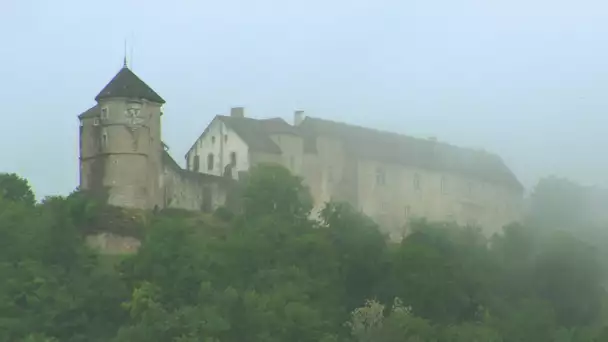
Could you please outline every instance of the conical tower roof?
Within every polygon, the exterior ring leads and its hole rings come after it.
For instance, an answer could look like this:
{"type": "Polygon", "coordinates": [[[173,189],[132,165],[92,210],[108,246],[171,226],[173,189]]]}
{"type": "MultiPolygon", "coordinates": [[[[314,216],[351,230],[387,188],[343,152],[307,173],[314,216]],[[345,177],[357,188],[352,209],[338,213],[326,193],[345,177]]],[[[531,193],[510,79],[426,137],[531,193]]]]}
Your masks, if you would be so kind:
{"type": "Polygon", "coordinates": [[[122,68],[104,88],[100,92],[95,98],[96,102],[102,99],[121,97],[122,98],[132,98],[145,99],[157,103],[163,104],[166,102],[160,96],[136,75],[125,64],[122,68]]]}

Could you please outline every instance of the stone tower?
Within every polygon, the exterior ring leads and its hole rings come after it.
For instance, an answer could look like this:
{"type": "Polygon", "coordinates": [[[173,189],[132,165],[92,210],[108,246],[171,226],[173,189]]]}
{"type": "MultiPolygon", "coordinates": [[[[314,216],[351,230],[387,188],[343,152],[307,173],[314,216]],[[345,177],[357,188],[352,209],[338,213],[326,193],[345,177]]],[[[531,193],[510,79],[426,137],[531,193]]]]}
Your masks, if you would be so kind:
{"type": "Polygon", "coordinates": [[[161,108],[165,101],[128,68],[125,62],[123,67],[95,98],[97,104],[79,116],[80,122],[80,188],[89,192],[115,206],[149,209],[162,205],[162,195],[159,186],[162,169],[161,156],[163,149],[161,139],[161,108]]]}

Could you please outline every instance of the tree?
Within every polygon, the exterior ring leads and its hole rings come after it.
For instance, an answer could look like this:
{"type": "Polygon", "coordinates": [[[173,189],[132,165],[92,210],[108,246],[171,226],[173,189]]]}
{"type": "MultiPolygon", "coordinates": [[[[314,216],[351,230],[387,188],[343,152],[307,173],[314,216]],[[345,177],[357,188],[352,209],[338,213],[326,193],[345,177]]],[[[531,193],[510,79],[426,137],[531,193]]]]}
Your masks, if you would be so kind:
{"type": "Polygon", "coordinates": [[[16,174],[12,173],[0,173],[0,198],[10,201],[23,203],[27,205],[35,205],[35,197],[33,192],[29,183],[26,179],[20,177],[16,174]]]}
{"type": "Polygon", "coordinates": [[[423,221],[413,222],[413,233],[408,236],[394,252],[388,282],[388,290],[391,296],[400,298],[409,305],[417,316],[437,322],[451,324],[473,319],[479,314],[479,309],[486,305],[490,287],[490,281],[495,273],[485,240],[479,231],[470,227],[459,227],[453,224],[436,224],[423,221]]]}
{"type": "Polygon", "coordinates": [[[585,195],[584,188],[578,184],[566,179],[554,177],[542,178],[535,187],[530,198],[530,205],[526,219],[528,225],[534,227],[542,229],[561,230],[572,230],[585,224],[585,195]]]}
{"type": "Polygon", "coordinates": [[[327,231],[327,237],[331,242],[331,247],[335,254],[340,268],[340,277],[344,289],[347,308],[351,310],[373,296],[388,272],[389,258],[386,240],[375,223],[368,217],[357,211],[347,203],[334,203],[327,203],[321,214],[324,226],[327,231]]]}
{"type": "Polygon", "coordinates": [[[259,164],[251,169],[243,196],[243,204],[246,217],[258,217],[266,215],[274,215],[278,217],[300,220],[307,219],[312,208],[312,199],[308,190],[302,183],[301,178],[293,175],[285,168],[277,164],[259,164]]]}

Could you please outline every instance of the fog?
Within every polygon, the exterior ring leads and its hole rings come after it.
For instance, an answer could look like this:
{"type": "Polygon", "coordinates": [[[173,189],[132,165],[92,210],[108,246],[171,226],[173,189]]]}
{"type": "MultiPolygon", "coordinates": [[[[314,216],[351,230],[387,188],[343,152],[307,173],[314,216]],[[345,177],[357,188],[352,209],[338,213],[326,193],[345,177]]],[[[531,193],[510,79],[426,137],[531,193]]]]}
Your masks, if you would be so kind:
{"type": "Polygon", "coordinates": [[[528,189],[541,177],[554,173],[585,184],[608,185],[608,159],[602,151],[608,144],[605,128],[608,123],[608,50],[606,42],[608,23],[604,20],[608,4],[598,0],[564,1],[446,1],[284,1],[107,1],[96,3],[72,0],[44,1],[3,0],[0,4],[0,98],[3,122],[0,126],[0,172],[16,172],[31,181],[38,196],[69,193],[78,183],[78,115],[94,104],[94,97],[122,66],[125,39],[132,69],[166,100],[162,132],[172,154],[180,163],[187,149],[215,115],[227,112],[231,106],[246,106],[246,116],[262,117],[281,116],[290,121],[293,109],[304,109],[308,115],[393,131],[419,137],[435,136],[441,141],[465,147],[482,148],[499,154],[528,189]]]}

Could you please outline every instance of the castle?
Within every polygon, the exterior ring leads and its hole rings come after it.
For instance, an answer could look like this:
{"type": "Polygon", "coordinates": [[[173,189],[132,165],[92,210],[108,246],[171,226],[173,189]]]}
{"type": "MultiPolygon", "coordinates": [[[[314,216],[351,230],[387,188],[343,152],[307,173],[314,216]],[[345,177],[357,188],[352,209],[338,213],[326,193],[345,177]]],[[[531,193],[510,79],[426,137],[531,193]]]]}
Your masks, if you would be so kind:
{"type": "Polygon", "coordinates": [[[186,169],[181,168],[169,154],[161,135],[162,107],[165,101],[125,65],[95,98],[97,104],[80,115],[80,186],[115,206],[149,209],[168,208],[209,211],[226,204],[243,174],[253,165],[264,162],[278,163],[302,178],[311,191],[315,206],[313,214],[318,212],[327,200],[347,201],[377,221],[393,240],[405,235],[409,218],[425,217],[431,220],[451,220],[463,224],[478,224],[488,233],[496,232],[505,224],[518,219],[522,209],[523,187],[501,158],[487,152],[456,147],[433,139],[422,139],[306,116],[303,111],[296,111],[291,124],[280,118],[256,119],[247,117],[242,107],[232,108],[229,115],[218,115],[209,124],[185,155],[186,169]]]}

